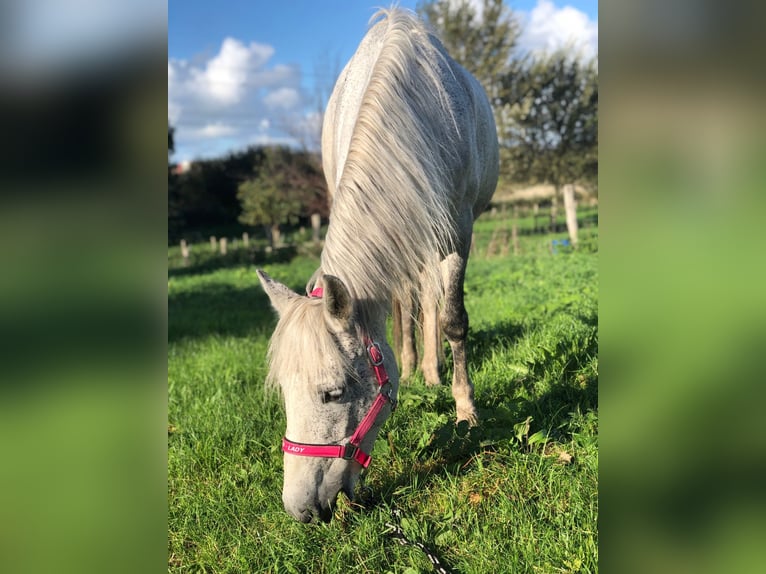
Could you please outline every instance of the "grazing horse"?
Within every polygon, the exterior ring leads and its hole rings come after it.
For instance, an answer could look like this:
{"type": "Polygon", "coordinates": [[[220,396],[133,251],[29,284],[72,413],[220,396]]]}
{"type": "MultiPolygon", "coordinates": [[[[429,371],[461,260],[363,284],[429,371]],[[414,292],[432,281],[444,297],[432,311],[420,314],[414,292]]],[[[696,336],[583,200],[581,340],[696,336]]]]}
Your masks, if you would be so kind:
{"type": "Polygon", "coordinates": [[[458,421],[478,422],[466,361],[468,319],[463,300],[463,285],[474,220],[487,205],[496,186],[498,171],[498,144],[492,110],[479,82],[449,56],[440,41],[409,11],[393,9],[380,11],[372,18],[370,29],[339,78],[327,105],[322,134],[323,167],[333,202],[320,267],[307,287],[308,296],[299,295],[259,270],[257,275],[280,319],[270,342],[268,383],[281,388],[286,411],[283,501],[286,510],[299,521],[330,520],[340,490],[351,496],[361,470],[367,466],[378,431],[395,406],[399,379],[394,353],[386,341],[386,321],[393,297],[402,300],[416,291],[421,301],[442,302],[437,316],[451,347],[454,366],[453,389],[458,421]]]}

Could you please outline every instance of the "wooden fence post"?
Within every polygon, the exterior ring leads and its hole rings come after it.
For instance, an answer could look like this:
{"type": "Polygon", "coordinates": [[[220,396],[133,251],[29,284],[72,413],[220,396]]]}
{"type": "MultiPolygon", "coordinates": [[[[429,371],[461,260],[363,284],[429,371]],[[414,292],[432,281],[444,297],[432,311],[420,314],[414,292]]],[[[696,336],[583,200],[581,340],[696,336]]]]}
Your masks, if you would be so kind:
{"type": "Polygon", "coordinates": [[[220,251],[221,255],[226,255],[227,253],[227,238],[224,237],[219,240],[220,247],[220,251]]]}
{"type": "Polygon", "coordinates": [[[514,204],[513,211],[513,217],[511,233],[511,239],[513,246],[513,252],[515,256],[519,254],[518,231],[518,204],[514,204]]]}
{"type": "Polygon", "coordinates": [[[320,244],[321,217],[319,213],[312,213],[311,216],[312,233],[312,237],[314,244],[320,244]]]}
{"type": "Polygon", "coordinates": [[[568,184],[563,187],[563,192],[566,217],[566,223],[572,247],[576,248],[578,240],[578,229],[576,209],[576,202],[573,184],[568,184]]]}
{"type": "Polygon", "coordinates": [[[212,252],[214,253],[218,250],[216,237],[214,236],[210,236],[210,243],[212,252]]]}
{"type": "Polygon", "coordinates": [[[249,246],[249,235],[247,232],[243,232],[242,237],[243,244],[245,248],[248,248],[249,246]]]}
{"type": "Polygon", "coordinates": [[[500,253],[499,253],[501,257],[505,257],[508,255],[510,243],[509,233],[507,229],[503,229],[501,233],[501,239],[500,243],[501,243],[500,253]]]}
{"type": "Polygon", "coordinates": [[[189,248],[185,239],[181,239],[180,244],[181,252],[183,259],[183,265],[187,267],[189,260],[189,248]]]}

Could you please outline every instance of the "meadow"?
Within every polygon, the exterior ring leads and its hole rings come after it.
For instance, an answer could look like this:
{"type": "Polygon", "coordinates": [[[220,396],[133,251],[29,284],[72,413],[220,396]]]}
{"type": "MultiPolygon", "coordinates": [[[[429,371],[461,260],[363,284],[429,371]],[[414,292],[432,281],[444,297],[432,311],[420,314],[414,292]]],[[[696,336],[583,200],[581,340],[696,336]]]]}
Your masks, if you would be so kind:
{"type": "MultiPolygon", "coordinates": [[[[454,405],[448,384],[427,388],[419,376],[399,390],[400,405],[381,431],[357,503],[342,498],[330,524],[302,525],[287,515],[281,505],[282,467],[281,439],[285,424],[279,394],[265,391],[266,350],[276,319],[259,284],[252,260],[231,257],[224,266],[209,258],[183,268],[176,248],[169,249],[168,308],[168,572],[408,573],[433,571],[425,554],[415,547],[396,544],[385,523],[398,522],[408,539],[425,544],[453,573],[525,573],[598,572],[598,321],[597,228],[591,224],[580,230],[580,247],[551,249],[551,241],[566,235],[519,233],[518,252],[489,246],[510,223],[503,216],[487,214],[477,221],[475,253],[469,263],[465,288],[471,324],[469,366],[475,386],[481,425],[473,429],[454,425],[454,405]]],[[[318,263],[316,252],[300,249],[286,257],[274,255],[258,263],[272,276],[301,292],[318,263]]],[[[210,245],[193,245],[192,253],[210,252],[210,245]]],[[[449,357],[443,379],[451,379],[449,357]]],[[[583,218],[598,222],[594,210],[583,218]]],[[[522,219],[518,228],[528,230],[528,222],[522,219]]]]}

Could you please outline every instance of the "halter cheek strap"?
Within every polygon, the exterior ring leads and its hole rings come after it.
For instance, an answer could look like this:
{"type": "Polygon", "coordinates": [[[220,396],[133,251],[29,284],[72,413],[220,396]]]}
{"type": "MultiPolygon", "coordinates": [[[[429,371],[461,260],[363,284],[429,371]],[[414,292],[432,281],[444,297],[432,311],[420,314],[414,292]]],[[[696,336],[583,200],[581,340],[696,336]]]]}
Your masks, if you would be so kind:
{"type": "MultiPolygon", "coordinates": [[[[379,415],[386,403],[390,404],[393,411],[396,407],[396,400],[392,397],[393,389],[383,362],[383,356],[379,344],[365,336],[365,344],[369,361],[375,373],[378,384],[379,391],[372,405],[358,425],[347,444],[339,445],[328,444],[322,445],[295,442],[283,437],[282,450],[287,453],[299,456],[330,458],[340,458],[348,460],[354,460],[365,468],[369,466],[371,459],[371,455],[360,448],[361,443],[375,424],[379,415]]],[[[310,297],[322,297],[323,291],[320,287],[310,292],[310,297]]]]}

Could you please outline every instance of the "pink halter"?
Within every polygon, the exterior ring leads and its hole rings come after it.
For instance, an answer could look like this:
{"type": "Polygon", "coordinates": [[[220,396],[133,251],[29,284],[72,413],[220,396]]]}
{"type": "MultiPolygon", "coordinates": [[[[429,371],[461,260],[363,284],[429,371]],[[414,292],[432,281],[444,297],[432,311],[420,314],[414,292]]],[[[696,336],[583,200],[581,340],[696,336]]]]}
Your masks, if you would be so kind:
{"type": "MultiPolygon", "coordinates": [[[[369,466],[371,459],[371,455],[363,451],[359,446],[374,425],[382,409],[386,403],[390,403],[393,411],[396,407],[396,401],[392,396],[393,390],[383,363],[383,356],[379,344],[365,336],[365,344],[369,360],[374,370],[379,387],[379,391],[372,405],[359,424],[347,444],[339,445],[328,444],[320,445],[294,442],[284,437],[282,447],[284,452],[299,456],[330,458],[342,458],[348,460],[354,460],[365,468],[369,466]]],[[[308,296],[319,299],[323,294],[323,288],[316,288],[308,296]]]]}

